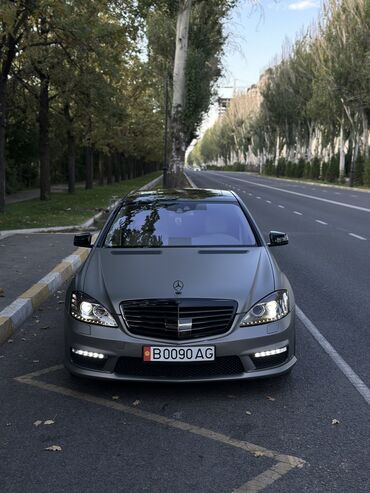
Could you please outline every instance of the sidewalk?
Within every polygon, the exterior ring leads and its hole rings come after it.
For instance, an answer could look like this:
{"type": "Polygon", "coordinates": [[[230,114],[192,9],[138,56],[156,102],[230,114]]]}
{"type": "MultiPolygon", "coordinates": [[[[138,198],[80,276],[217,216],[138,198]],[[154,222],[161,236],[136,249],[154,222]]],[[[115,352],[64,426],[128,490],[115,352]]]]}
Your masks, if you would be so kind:
{"type": "MultiPolygon", "coordinates": [[[[6,341],[35,310],[52,294],[63,286],[74,274],[86,259],[90,249],[82,248],[76,248],[73,244],[73,233],[52,231],[47,233],[34,232],[30,233],[25,230],[0,238],[0,344],[6,341]]],[[[89,227],[100,229],[104,219],[100,213],[91,218],[82,225],[72,227],[79,229],[89,227]]],[[[160,180],[160,176],[142,185],[141,190],[148,190],[155,187],[160,180]]]]}
{"type": "Polygon", "coordinates": [[[0,312],[16,298],[50,271],[64,258],[71,254],[76,248],[73,244],[73,234],[37,234],[27,235],[17,234],[4,239],[0,241],[0,294],[0,312]]]}
{"type": "MultiPolygon", "coordinates": [[[[6,195],[5,200],[6,205],[25,201],[37,198],[39,198],[40,193],[40,189],[27,189],[8,195],[6,195]]],[[[59,184],[51,186],[51,191],[55,193],[56,192],[68,192],[68,184],[59,184]]],[[[76,183],[76,189],[84,188],[84,182],[76,183]]]]}

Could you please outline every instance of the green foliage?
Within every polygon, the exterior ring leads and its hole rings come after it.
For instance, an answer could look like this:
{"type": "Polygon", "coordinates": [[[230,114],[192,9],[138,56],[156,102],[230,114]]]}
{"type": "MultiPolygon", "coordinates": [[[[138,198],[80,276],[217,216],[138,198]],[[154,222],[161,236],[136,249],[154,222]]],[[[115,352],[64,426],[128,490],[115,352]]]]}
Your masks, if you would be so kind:
{"type": "Polygon", "coordinates": [[[5,214],[0,216],[0,230],[57,226],[64,226],[80,224],[98,212],[97,210],[105,208],[110,204],[113,197],[122,197],[132,190],[136,190],[145,184],[157,177],[160,173],[156,172],[142,177],[120,183],[98,187],[92,190],[77,190],[75,194],[59,193],[53,194],[52,200],[47,202],[43,202],[36,199],[12,204],[7,207],[5,214]]]}
{"type": "Polygon", "coordinates": [[[338,180],[339,174],[339,156],[336,155],[331,158],[329,162],[325,168],[325,170],[323,173],[324,179],[329,182],[334,182],[338,180]]]}
{"type": "MultiPolygon", "coordinates": [[[[7,192],[36,185],[40,154],[38,141],[45,142],[48,135],[39,135],[40,90],[46,80],[48,88],[48,124],[51,177],[53,182],[67,181],[67,132],[72,135],[76,146],[76,178],[85,179],[84,149],[87,145],[92,149],[96,159],[100,153],[105,163],[119,154],[127,163],[135,163],[140,170],[162,159],[164,115],[162,104],[163,93],[154,76],[152,58],[146,56],[147,46],[144,41],[144,23],[147,13],[139,3],[133,1],[79,0],[67,3],[63,0],[31,1],[16,0],[12,2],[2,2],[0,32],[0,57],[2,62],[6,53],[6,34],[11,31],[17,15],[25,8],[28,13],[16,46],[16,63],[11,66],[7,92],[8,122],[6,144],[7,168],[7,192]]],[[[103,173],[107,176],[107,166],[103,166],[103,173]]]]}
{"type": "Polygon", "coordinates": [[[364,163],[363,181],[365,186],[370,187],[370,158],[367,158],[364,163]]]}
{"type": "Polygon", "coordinates": [[[360,186],[364,184],[364,159],[360,156],[356,161],[354,167],[354,171],[353,184],[356,186],[360,186]]]}
{"type": "MultiPolygon", "coordinates": [[[[321,179],[333,182],[338,181],[339,171],[338,156],[331,158],[340,148],[345,154],[345,176],[353,177],[359,183],[365,179],[358,162],[356,171],[350,167],[360,142],[359,152],[362,157],[368,153],[368,126],[370,115],[370,71],[369,67],[370,39],[370,3],[364,0],[325,0],[317,23],[300,36],[292,45],[285,45],[277,62],[265,71],[257,85],[235,98],[221,120],[216,123],[214,131],[206,133],[207,144],[204,148],[202,141],[198,144],[202,155],[203,148],[209,154],[209,135],[223,135],[223,140],[229,142],[229,154],[242,155],[247,163],[249,152],[253,152],[253,162],[263,162],[268,159],[269,163],[264,166],[264,172],[275,175],[312,179],[318,179],[320,175],[319,166],[323,162],[321,179]],[[256,91],[260,99],[257,104],[250,96],[256,91]],[[301,162],[296,163],[298,156],[304,156],[305,163],[301,162]],[[272,162],[277,162],[277,166],[272,167],[272,162]],[[283,154],[287,159],[281,160],[283,154]],[[229,133],[230,140],[225,134],[229,133]]],[[[220,144],[215,137],[211,147],[211,156],[222,156],[220,144]]]]}

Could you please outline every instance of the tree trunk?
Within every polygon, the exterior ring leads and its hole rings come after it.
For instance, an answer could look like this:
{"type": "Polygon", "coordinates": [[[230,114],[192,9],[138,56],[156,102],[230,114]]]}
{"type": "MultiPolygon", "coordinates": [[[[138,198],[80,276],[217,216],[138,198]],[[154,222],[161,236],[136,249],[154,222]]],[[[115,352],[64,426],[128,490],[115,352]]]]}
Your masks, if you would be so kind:
{"type": "Polygon", "coordinates": [[[100,186],[104,185],[104,162],[103,155],[100,151],[98,154],[98,171],[99,180],[98,182],[100,186]]]}
{"type": "Polygon", "coordinates": [[[117,153],[114,153],[112,158],[114,163],[114,170],[115,182],[118,183],[121,181],[120,165],[119,158],[117,153]]]}
{"type": "Polygon", "coordinates": [[[50,200],[50,166],[49,143],[49,77],[43,74],[40,78],[39,114],[39,148],[40,170],[40,200],[50,200]]]}
{"type": "Polygon", "coordinates": [[[6,168],[5,146],[6,126],[6,117],[5,113],[6,111],[5,107],[6,103],[6,90],[7,78],[1,77],[0,82],[0,213],[4,212],[5,208],[5,194],[6,178],[5,174],[6,168]]]}
{"type": "Polygon", "coordinates": [[[107,159],[107,184],[112,184],[112,178],[113,180],[112,173],[112,160],[110,155],[108,155],[106,159],[107,159]]]}
{"type": "Polygon", "coordinates": [[[72,124],[72,119],[70,114],[70,110],[69,103],[64,104],[64,116],[66,121],[67,127],[67,149],[68,171],[68,193],[75,193],[75,138],[73,133],[72,124]]]}
{"type": "Polygon", "coordinates": [[[345,173],[345,162],[344,141],[344,123],[343,119],[342,119],[340,127],[340,132],[339,153],[339,180],[343,180],[345,173]]]}
{"type": "Polygon", "coordinates": [[[277,166],[279,160],[280,154],[280,137],[279,128],[277,128],[276,146],[275,161],[275,166],[277,166]]]}
{"type": "Polygon", "coordinates": [[[93,150],[91,145],[87,145],[85,153],[85,157],[86,175],[85,189],[92,189],[93,187],[93,150]]]}
{"type": "Polygon", "coordinates": [[[169,187],[176,187],[179,182],[181,174],[183,170],[185,159],[185,145],[186,145],[182,118],[185,99],[185,89],[186,67],[190,18],[192,0],[180,0],[178,10],[176,34],[176,46],[173,75],[173,95],[171,116],[172,148],[167,180],[169,187]]]}
{"type": "Polygon", "coordinates": [[[75,193],[75,138],[70,128],[67,133],[68,161],[68,193],[75,193]]]}
{"type": "Polygon", "coordinates": [[[363,155],[366,160],[369,156],[369,147],[368,143],[369,137],[368,122],[368,118],[365,110],[362,110],[362,115],[363,135],[363,155]]]}

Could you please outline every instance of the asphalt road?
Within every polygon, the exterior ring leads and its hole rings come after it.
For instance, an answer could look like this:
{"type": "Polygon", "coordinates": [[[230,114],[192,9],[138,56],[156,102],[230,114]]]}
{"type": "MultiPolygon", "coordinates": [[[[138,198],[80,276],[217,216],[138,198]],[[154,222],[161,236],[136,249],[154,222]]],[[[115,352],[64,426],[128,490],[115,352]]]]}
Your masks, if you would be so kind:
{"type": "Polygon", "coordinates": [[[47,274],[60,262],[67,256],[71,254],[75,249],[73,245],[73,236],[69,233],[44,233],[42,234],[19,234],[10,236],[0,240],[0,286],[3,290],[3,294],[0,298],[0,311],[10,304],[16,298],[47,274]]]}
{"type": "Polygon", "coordinates": [[[370,386],[370,230],[370,193],[297,183],[286,180],[276,180],[244,173],[192,172],[191,177],[197,186],[233,190],[239,195],[251,212],[266,239],[270,230],[284,231],[288,234],[291,244],[283,248],[275,248],[273,252],[279,264],[292,283],[298,305],[366,384],[370,386]]]}
{"type": "MultiPolygon", "coordinates": [[[[289,377],[253,382],[175,385],[106,383],[71,379],[60,366],[63,358],[63,292],[58,292],[0,350],[0,461],[0,491],[5,492],[147,492],[296,492],[369,492],[369,406],[302,324],[297,320],[299,362],[289,377]],[[44,450],[54,444],[62,449],[54,452],[44,450]]],[[[254,215],[264,233],[272,229],[287,230],[291,245],[275,249],[275,255],[293,283],[298,304],[353,369],[367,382],[369,377],[367,321],[369,292],[369,216],[366,212],[285,193],[234,180],[225,174],[192,173],[192,177],[198,185],[216,188],[236,188],[254,215]],[[362,240],[349,236],[346,228],[352,232],[368,239],[362,240]],[[317,223],[316,218],[328,224],[317,223]]],[[[285,188],[284,183],[237,174],[237,178],[285,188]]],[[[358,204],[370,208],[370,200],[360,196],[358,204]]]]}

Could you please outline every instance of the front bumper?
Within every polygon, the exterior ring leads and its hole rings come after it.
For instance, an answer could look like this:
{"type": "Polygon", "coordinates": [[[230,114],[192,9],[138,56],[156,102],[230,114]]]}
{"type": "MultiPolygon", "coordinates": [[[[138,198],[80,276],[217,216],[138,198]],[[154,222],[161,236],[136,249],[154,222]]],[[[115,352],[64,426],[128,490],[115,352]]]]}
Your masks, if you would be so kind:
{"type": "Polygon", "coordinates": [[[295,351],[295,314],[293,309],[292,312],[280,321],[264,325],[242,328],[235,324],[228,333],[219,336],[181,341],[170,341],[145,338],[131,335],[123,329],[97,326],[80,322],[72,317],[66,311],[65,318],[65,366],[73,374],[85,377],[115,380],[177,382],[194,382],[253,379],[277,376],[289,372],[296,362],[295,351]],[[163,363],[161,367],[149,367],[158,363],[143,363],[143,347],[151,345],[184,346],[215,346],[216,362],[213,366],[206,363],[163,363]],[[254,353],[282,347],[287,346],[287,351],[278,357],[254,358],[254,353]],[[104,360],[78,356],[72,353],[72,349],[104,354],[104,360]],[[173,365],[177,365],[178,371],[173,371],[173,365]],[[168,365],[172,366],[171,371],[166,371],[168,365]]]}

